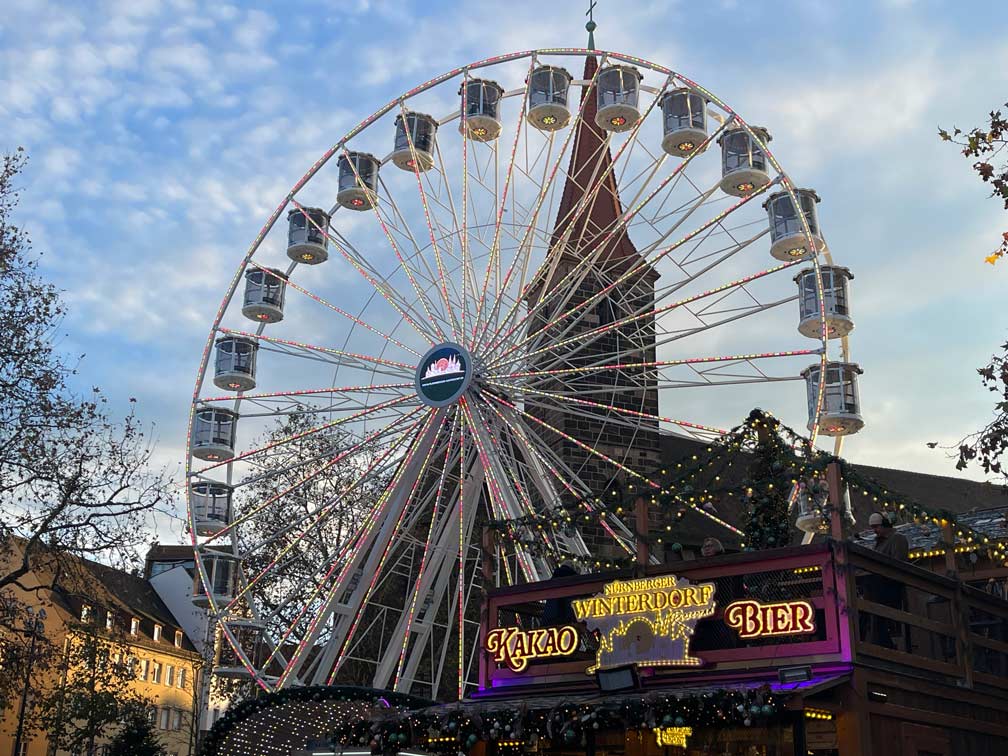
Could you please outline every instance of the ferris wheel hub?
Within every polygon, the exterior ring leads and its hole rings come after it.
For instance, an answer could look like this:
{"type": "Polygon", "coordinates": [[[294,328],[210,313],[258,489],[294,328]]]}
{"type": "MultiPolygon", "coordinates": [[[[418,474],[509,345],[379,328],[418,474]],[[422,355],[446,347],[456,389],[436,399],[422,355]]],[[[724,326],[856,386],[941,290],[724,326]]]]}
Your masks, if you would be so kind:
{"type": "Polygon", "coordinates": [[[457,402],[470,386],[476,372],[477,362],[465,348],[452,342],[445,342],[432,347],[419,362],[415,375],[415,385],[419,399],[429,406],[439,408],[448,406],[457,402]]]}

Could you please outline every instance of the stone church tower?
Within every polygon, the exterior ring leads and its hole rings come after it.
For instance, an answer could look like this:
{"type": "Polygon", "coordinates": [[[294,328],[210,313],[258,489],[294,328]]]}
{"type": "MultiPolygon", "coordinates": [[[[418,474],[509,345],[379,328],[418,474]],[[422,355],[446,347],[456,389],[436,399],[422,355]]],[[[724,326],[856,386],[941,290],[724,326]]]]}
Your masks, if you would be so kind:
{"type": "MultiPolygon", "coordinates": [[[[625,230],[612,233],[623,212],[606,133],[595,124],[597,105],[595,87],[582,91],[583,117],[577,127],[570,163],[546,261],[525,297],[529,307],[535,309],[529,321],[529,332],[543,332],[538,348],[591,331],[628,316],[653,311],[656,271],[644,262],[625,230]],[[579,314],[585,309],[577,307],[632,269],[632,274],[590,307],[587,315],[559,317],[572,308],[579,314]],[[543,282],[550,282],[543,296],[543,282]]],[[[528,397],[528,411],[559,430],[637,472],[650,476],[660,466],[660,443],[657,423],[596,407],[579,407],[574,403],[528,397]]],[[[655,327],[653,314],[601,334],[587,337],[534,356],[528,370],[539,370],[655,361],[655,327]]],[[[567,374],[535,384],[541,392],[574,392],[581,398],[654,416],[658,413],[657,374],[653,368],[629,367],[567,374]]],[[[539,426],[540,434],[557,454],[598,496],[616,481],[640,488],[640,482],[556,433],[539,426]]],[[[595,56],[587,57],[583,79],[591,80],[598,66],[595,56]]],[[[585,533],[589,544],[596,539],[585,533]]]]}

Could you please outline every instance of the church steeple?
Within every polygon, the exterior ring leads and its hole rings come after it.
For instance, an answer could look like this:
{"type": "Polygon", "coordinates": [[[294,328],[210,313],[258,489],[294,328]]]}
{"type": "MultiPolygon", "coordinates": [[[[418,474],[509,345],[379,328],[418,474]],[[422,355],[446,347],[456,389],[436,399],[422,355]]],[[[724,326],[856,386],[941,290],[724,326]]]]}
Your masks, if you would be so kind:
{"type": "MultiPolygon", "coordinates": [[[[581,112],[547,256],[524,297],[532,311],[527,328],[536,349],[528,367],[536,375],[531,385],[544,395],[529,404],[529,413],[550,427],[537,430],[544,441],[591,491],[603,491],[626,473],[606,459],[614,461],[647,475],[659,467],[661,444],[657,422],[658,396],[655,371],[645,367],[595,371],[590,368],[615,362],[653,364],[657,350],[654,318],[638,316],[654,309],[656,272],[641,256],[620,222],[623,215],[607,132],[595,123],[598,110],[595,84],[582,87],[581,112]],[[555,397],[582,395],[607,408],[587,412],[555,397]],[[572,369],[562,375],[551,373],[557,366],[572,369]],[[633,314],[629,322],[603,329],[633,314]]],[[[586,525],[581,531],[593,552],[608,556],[606,549],[615,547],[603,533],[586,525]]],[[[593,51],[586,56],[583,79],[593,83],[600,64],[593,51]]]]}
{"type": "MultiPolygon", "coordinates": [[[[606,239],[623,214],[607,133],[595,123],[598,110],[596,88],[592,85],[583,88],[581,97],[582,117],[578,122],[569,166],[551,240],[551,251],[555,254],[571,255],[582,258],[606,239]],[[587,193],[595,193],[580,211],[575,212],[587,193]]],[[[638,254],[625,229],[621,230],[606,242],[606,247],[597,259],[599,265],[638,254]]],[[[592,81],[598,68],[598,59],[594,54],[586,57],[583,77],[585,81],[592,81]]]]}

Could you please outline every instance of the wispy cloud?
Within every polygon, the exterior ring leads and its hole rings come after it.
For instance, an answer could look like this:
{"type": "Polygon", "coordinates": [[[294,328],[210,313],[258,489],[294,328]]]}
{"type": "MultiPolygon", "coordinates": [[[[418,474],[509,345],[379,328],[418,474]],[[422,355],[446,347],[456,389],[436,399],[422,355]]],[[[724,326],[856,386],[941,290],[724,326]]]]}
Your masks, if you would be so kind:
{"type": "MultiPolygon", "coordinates": [[[[407,4],[369,0],[341,3],[303,2],[273,13],[241,4],[110,0],[96,10],[84,5],[17,2],[0,23],[0,118],[9,148],[22,143],[32,154],[21,215],[73,309],[67,325],[75,345],[89,352],[88,380],[137,397],[156,414],[164,449],[181,450],[192,377],[215,311],[240,259],[270,212],[313,161],[361,119],[410,88],[448,69],[510,50],[584,44],[582,7],[571,4],[513,3],[507,7],[455,3],[407,4]]],[[[814,185],[824,197],[822,215],[834,256],[856,272],[854,355],[864,366],[865,433],[848,443],[849,456],[866,462],[953,474],[945,459],[923,453],[923,442],[965,434],[988,410],[970,367],[1003,340],[1004,323],[994,314],[1003,298],[1003,276],[979,264],[986,238],[1004,222],[997,207],[985,204],[966,163],[935,138],[937,124],[973,123],[1004,98],[1008,56],[998,35],[1008,11],[996,7],[985,32],[948,10],[897,2],[852,10],[835,4],[726,4],[701,8],[658,1],[598,10],[598,44],[658,61],[693,77],[735,106],[747,120],[771,127],[774,151],[798,183],[814,185]],[[946,389],[936,403],[933,375],[940,375],[946,389]]],[[[346,271],[333,261],[333,280],[346,271]]],[[[322,191],[311,202],[332,202],[322,191]]]]}

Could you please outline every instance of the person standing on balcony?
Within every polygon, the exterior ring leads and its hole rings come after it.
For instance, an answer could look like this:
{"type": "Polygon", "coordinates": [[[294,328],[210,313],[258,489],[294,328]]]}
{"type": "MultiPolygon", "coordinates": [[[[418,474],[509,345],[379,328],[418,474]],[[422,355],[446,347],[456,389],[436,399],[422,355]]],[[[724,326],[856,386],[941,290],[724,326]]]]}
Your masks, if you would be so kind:
{"type": "Polygon", "coordinates": [[[905,536],[896,532],[888,518],[882,514],[876,512],[869,517],[869,525],[875,534],[876,538],[875,551],[886,556],[903,561],[908,561],[909,545],[905,536]]]}
{"type": "MultiPolygon", "coordinates": [[[[888,517],[877,512],[870,515],[869,524],[876,537],[874,550],[879,554],[902,561],[908,561],[909,553],[909,545],[906,537],[895,531],[888,517]]],[[[901,582],[895,579],[876,574],[870,574],[864,584],[865,599],[898,610],[903,610],[905,587],[901,582]]],[[[891,649],[895,648],[892,636],[895,623],[885,618],[869,614],[870,624],[870,642],[891,649]]]]}

